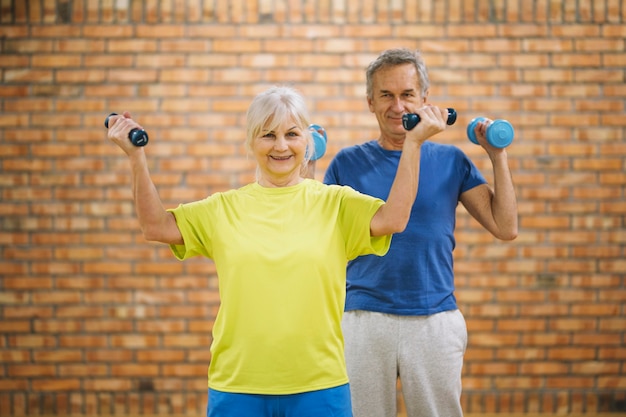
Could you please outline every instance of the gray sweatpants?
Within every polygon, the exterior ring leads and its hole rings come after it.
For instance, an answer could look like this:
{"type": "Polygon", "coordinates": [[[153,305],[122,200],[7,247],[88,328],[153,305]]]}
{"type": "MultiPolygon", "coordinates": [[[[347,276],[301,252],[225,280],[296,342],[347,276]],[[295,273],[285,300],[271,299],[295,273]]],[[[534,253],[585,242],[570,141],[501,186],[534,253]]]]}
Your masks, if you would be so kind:
{"type": "Polygon", "coordinates": [[[353,405],[354,417],[397,417],[397,378],[401,380],[402,392],[408,417],[459,417],[463,415],[460,403],[462,365],[467,342],[467,331],[464,317],[459,310],[448,311],[428,316],[401,316],[359,310],[345,312],[342,324],[345,340],[345,352],[353,405]]]}

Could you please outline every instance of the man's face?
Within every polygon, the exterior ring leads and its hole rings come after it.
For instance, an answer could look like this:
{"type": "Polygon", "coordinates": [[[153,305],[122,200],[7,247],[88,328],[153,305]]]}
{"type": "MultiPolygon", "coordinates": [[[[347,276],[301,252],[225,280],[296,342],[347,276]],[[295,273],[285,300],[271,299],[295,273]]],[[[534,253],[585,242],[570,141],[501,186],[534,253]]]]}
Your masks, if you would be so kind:
{"type": "Polygon", "coordinates": [[[406,133],[402,124],[402,115],[406,113],[413,113],[424,105],[427,97],[422,98],[416,68],[411,64],[403,64],[398,66],[383,68],[373,75],[372,96],[368,101],[370,111],[376,115],[383,139],[394,140],[403,140],[406,133]]]}

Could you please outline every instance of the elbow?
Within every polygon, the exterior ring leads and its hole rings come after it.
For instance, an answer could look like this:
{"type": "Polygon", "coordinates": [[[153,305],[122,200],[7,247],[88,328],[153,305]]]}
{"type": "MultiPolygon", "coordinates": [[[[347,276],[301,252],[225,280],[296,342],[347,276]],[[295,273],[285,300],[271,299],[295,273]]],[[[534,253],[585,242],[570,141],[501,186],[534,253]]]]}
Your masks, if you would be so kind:
{"type": "Polygon", "coordinates": [[[392,230],[391,234],[395,234],[404,232],[406,230],[407,224],[408,223],[403,223],[405,224],[400,224],[392,230]]]}
{"type": "Polygon", "coordinates": [[[151,242],[161,241],[160,237],[159,229],[158,227],[144,226],[141,228],[144,239],[151,242]]]}
{"type": "Polygon", "coordinates": [[[397,219],[390,225],[388,234],[392,234],[401,233],[405,231],[408,224],[409,218],[407,217],[405,218],[397,219]]]}
{"type": "Polygon", "coordinates": [[[185,243],[177,227],[172,228],[168,228],[168,225],[162,223],[160,224],[143,225],[141,229],[145,240],[152,242],[157,242],[166,244],[171,245],[181,245],[185,243]]]}
{"type": "Polygon", "coordinates": [[[397,220],[392,222],[388,222],[370,225],[370,232],[371,236],[382,236],[391,235],[403,232],[406,228],[408,223],[408,219],[405,221],[397,220]]]}
{"type": "Polygon", "coordinates": [[[504,240],[511,241],[516,239],[518,235],[517,229],[510,234],[506,236],[504,240]]]}
{"type": "Polygon", "coordinates": [[[518,235],[518,231],[517,227],[516,227],[509,230],[505,231],[496,236],[499,239],[505,241],[511,241],[516,239],[518,235]]]}

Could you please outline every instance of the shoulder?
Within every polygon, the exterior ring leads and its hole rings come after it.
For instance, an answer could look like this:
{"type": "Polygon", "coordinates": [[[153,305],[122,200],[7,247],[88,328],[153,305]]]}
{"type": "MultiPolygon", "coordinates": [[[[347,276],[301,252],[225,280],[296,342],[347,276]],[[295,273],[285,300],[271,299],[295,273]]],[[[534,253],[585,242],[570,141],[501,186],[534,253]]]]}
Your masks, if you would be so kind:
{"type": "Polygon", "coordinates": [[[465,156],[464,152],[461,149],[454,145],[448,144],[444,144],[427,141],[424,144],[422,151],[435,155],[451,156],[465,156]]]}
{"type": "Polygon", "coordinates": [[[457,166],[456,167],[472,164],[470,158],[458,147],[454,145],[429,142],[426,142],[422,148],[422,161],[429,164],[457,166]]]}
{"type": "Polygon", "coordinates": [[[361,193],[355,190],[351,187],[346,185],[328,184],[323,183],[313,179],[305,179],[304,181],[305,189],[310,193],[314,193],[323,195],[327,198],[338,198],[340,199],[356,195],[361,195],[361,193]]]}
{"type": "Polygon", "coordinates": [[[380,147],[375,140],[372,140],[367,142],[342,148],[336,155],[335,158],[349,158],[357,155],[370,154],[380,147]]]}
{"type": "Polygon", "coordinates": [[[303,188],[308,192],[312,192],[326,194],[338,194],[342,192],[345,187],[343,186],[331,184],[326,184],[317,180],[308,178],[303,181],[303,188]]]}
{"type": "Polygon", "coordinates": [[[250,195],[253,192],[249,184],[240,188],[217,192],[199,200],[180,205],[189,210],[214,210],[224,205],[229,205],[236,204],[238,200],[250,195]]]}
{"type": "Polygon", "coordinates": [[[358,170],[369,169],[370,166],[384,157],[383,151],[376,141],[372,140],[364,143],[347,147],[342,149],[334,156],[329,165],[327,173],[333,174],[338,178],[339,172],[349,172],[353,170],[358,170]]]}

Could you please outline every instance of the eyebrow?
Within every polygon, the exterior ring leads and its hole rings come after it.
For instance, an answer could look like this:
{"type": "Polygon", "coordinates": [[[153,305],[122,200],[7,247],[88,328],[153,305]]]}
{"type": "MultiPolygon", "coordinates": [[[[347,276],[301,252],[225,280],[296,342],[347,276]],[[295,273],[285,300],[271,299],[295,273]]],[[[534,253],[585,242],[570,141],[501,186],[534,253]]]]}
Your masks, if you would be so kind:
{"type": "MultiPolygon", "coordinates": [[[[417,90],[413,88],[410,89],[406,89],[402,91],[402,93],[413,92],[414,92],[417,90]]],[[[382,89],[380,92],[381,93],[393,94],[390,90],[386,90],[382,89]]]]}
{"type": "Polygon", "coordinates": [[[294,130],[296,130],[299,128],[297,127],[299,126],[295,125],[290,128],[286,129],[286,132],[290,132],[294,130]]]}
{"type": "MultiPolygon", "coordinates": [[[[275,129],[269,130],[271,129],[265,129],[261,131],[265,134],[271,133],[275,133],[275,129]]],[[[285,130],[288,132],[292,131],[293,130],[297,130],[299,126],[295,125],[285,130]]]]}

